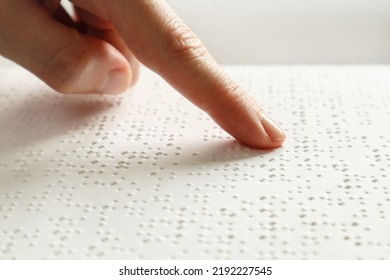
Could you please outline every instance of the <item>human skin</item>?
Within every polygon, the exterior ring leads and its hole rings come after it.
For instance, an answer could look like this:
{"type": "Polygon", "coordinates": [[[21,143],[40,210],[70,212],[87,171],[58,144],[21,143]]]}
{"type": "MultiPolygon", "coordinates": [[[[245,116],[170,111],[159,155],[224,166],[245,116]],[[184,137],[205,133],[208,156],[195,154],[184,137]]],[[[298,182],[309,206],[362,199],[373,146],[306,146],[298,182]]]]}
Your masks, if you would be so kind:
{"type": "Polygon", "coordinates": [[[73,0],[78,20],[72,20],[60,6],[60,0],[0,0],[0,53],[26,68],[58,92],[67,93],[90,93],[119,94],[134,84],[138,77],[140,63],[157,73],[194,104],[206,112],[226,131],[242,143],[255,148],[270,149],[280,147],[285,139],[285,134],[253,98],[224,72],[197,37],[163,0],[73,0]]]}

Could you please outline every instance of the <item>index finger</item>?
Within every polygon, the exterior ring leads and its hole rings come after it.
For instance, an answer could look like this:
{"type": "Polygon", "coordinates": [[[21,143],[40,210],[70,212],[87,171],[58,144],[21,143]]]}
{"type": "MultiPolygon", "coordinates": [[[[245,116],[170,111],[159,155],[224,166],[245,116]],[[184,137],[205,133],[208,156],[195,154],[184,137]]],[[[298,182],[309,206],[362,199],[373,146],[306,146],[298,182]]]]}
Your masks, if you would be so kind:
{"type": "Polygon", "coordinates": [[[160,75],[169,83],[193,103],[205,111],[226,131],[242,143],[259,148],[277,148],[284,142],[285,136],[282,130],[275,124],[250,95],[249,95],[228,76],[221,69],[198,38],[171,9],[163,0],[135,0],[129,1],[121,0],[99,1],[84,1],[80,0],[76,2],[89,2],[95,12],[111,21],[130,49],[142,63],[160,75]],[[105,6],[94,4],[98,2],[104,3],[105,6]]]}

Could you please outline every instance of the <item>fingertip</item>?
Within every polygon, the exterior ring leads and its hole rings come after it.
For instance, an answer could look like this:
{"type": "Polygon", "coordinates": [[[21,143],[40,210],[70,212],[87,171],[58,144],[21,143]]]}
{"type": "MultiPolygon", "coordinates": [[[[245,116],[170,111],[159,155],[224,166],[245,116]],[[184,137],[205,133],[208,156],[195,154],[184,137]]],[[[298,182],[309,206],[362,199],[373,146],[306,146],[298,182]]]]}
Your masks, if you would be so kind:
{"type": "Polygon", "coordinates": [[[228,110],[216,107],[210,116],[226,131],[241,143],[252,148],[266,150],[275,149],[282,146],[286,137],[284,133],[276,123],[269,118],[267,114],[265,118],[263,114],[260,115],[261,110],[259,109],[257,113],[244,108],[238,112],[232,114],[232,110],[228,110]]]}
{"type": "Polygon", "coordinates": [[[286,138],[286,136],[284,132],[268,114],[263,112],[262,115],[261,122],[264,128],[264,129],[271,141],[277,145],[281,146],[284,142],[286,138]]]}
{"type": "Polygon", "coordinates": [[[285,142],[286,136],[282,129],[270,118],[268,114],[263,113],[259,126],[257,134],[258,138],[256,144],[252,146],[259,149],[263,149],[267,150],[280,148],[283,144],[285,142]]]}
{"type": "Polygon", "coordinates": [[[234,137],[240,142],[245,145],[255,149],[268,150],[276,149],[281,147],[284,143],[285,139],[272,140],[267,134],[263,132],[265,128],[261,127],[263,128],[259,128],[257,133],[253,133],[256,134],[256,138],[252,135],[242,135],[238,137],[234,137]]]}
{"type": "Polygon", "coordinates": [[[233,88],[237,89],[229,92],[228,90],[221,90],[222,94],[215,98],[211,106],[209,106],[207,111],[212,118],[226,131],[241,143],[250,147],[258,149],[275,149],[279,147],[284,143],[286,136],[281,128],[264,111],[254,98],[238,87],[230,87],[226,85],[229,89],[233,88]]]}

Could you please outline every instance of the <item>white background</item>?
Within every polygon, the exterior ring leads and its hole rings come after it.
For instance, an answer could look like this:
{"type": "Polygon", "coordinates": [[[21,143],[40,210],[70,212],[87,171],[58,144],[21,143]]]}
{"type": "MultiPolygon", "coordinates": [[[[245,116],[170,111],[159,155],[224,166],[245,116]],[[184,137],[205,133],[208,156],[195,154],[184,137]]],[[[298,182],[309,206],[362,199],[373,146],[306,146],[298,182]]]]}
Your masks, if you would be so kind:
{"type": "Polygon", "coordinates": [[[325,63],[329,64],[338,63],[390,63],[390,0],[330,0],[326,1],[316,0],[211,0],[166,0],[199,36],[220,63],[229,64],[288,64],[325,63]]]}

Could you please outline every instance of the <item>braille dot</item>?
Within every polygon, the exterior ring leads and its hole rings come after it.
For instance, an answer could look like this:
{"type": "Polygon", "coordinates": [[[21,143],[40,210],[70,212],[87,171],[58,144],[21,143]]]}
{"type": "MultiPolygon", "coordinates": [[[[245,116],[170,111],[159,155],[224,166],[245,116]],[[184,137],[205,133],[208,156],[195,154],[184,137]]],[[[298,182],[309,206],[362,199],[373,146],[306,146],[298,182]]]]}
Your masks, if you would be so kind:
{"type": "Polygon", "coordinates": [[[268,110],[287,132],[288,140],[282,149],[266,151],[248,149],[235,141],[211,121],[209,117],[195,108],[147,70],[132,94],[126,94],[120,97],[96,96],[70,97],[53,93],[41,82],[21,70],[0,70],[3,82],[0,97],[0,127],[2,131],[0,139],[0,259],[12,259],[30,257],[46,259],[65,258],[86,258],[167,259],[171,258],[246,259],[293,259],[339,258],[357,259],[368,254],[372,258],[390,258],[389,239],[383,232],[390,231],[388,204],[390,200],[387,181],[390,164],[390,133],[380,128],[390,123],[389,71],[386,66],[352,67],[228,67],[228,72],[266,105],[268,110]],[[337,254],[329,251],[329,244],[338,244],[337,254]]]}

